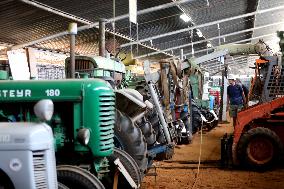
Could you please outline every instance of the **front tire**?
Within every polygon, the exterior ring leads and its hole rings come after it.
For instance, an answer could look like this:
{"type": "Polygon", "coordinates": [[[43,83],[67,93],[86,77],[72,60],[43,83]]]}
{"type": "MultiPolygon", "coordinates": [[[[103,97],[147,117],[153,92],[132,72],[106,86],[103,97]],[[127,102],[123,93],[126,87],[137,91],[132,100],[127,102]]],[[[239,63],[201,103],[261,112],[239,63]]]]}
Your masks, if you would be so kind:
{"type": "Polygon", "coordinates": [[[110,156],[108,158],[110,166],[110,171],[109,178],[106,178],[104,183],[106,188],[113,188],[114,178],[116,172],[118,172],[118,179],[117,188],[120,189],[132,189],[132,188],[122,173],[118,171],[114,162],[118,157],[120,161],[138,187],[140,185],[142,181],[142,177],[138,166],[134,159],[127,153],[124,151],[120,149],[116,148],[114,148],[114,153],[110,156]]]}
{"type": "Polygon", "coordinates": [[[70,189],[105,189],[105,188],[98,178],[96,177],[91,173],[83,169],[76,166],[64,165],[59,165],[61,166],[57,166],[57,173],[58,181],[70,189]]]}
{"type": "Polygon", "coordinates": [[[238,157],[242,165],[254,169],[265,169],[269,168],[278,161],[283,149],[281,141],[277,134],[273,131],[267,128],[258,127],[250,130],[242,135],[239,141],[238,146],[238,157]]]}

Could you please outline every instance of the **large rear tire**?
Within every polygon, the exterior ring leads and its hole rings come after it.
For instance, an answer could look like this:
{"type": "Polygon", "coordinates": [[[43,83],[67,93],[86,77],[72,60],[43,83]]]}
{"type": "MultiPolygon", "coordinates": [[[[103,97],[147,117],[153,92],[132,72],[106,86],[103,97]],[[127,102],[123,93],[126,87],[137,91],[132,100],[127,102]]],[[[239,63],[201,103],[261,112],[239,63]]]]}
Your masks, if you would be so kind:
{"type": "Polygon", "coordinates": [[[256,169],[265,169],[269,168],[278,161],[283,148],[281,141],[277,134],[273,131],[267,128],[258,127],[250,130],[242,135],[239,141],[237,151],[238,149],[238,157],[242,165],[249,168],[256,169]]]}
{"type": "Polygon", "coordinates": [[[57,166],[57,173],[58,181],[70,189],[105,189],[105,188],[98,178],[97,179],[94,175],[87,171],[76,166],[64,165],[59,165],[61,166],[57,166]]]}
{"type": "Polygon", "coordinates": [[[139,187],[142,181],[142,177],[138,166],[134,159],[127,153],[121,149],[115,148],[114,153],[110,156],[108,158],[110,166],[109,169],[110,169],[110,173],[108,178],[104,180],[104,184],[106,188],[113,188],[114,177],[116,172],[118,172],[118,183],[117,188],[120,189],[132,189],[132,188],[122,173],[118,171],[116,167],[117,167],[114,163],[114,161],[118,158],[133,180],[136,184],[139,187]]]}
{"type": "Polygon", "coordinates": [[[116,122],[114,130],[115,136],[114,138],[116,147],[121,149],[127,152],[136,162],[140,169],[141,173],[143,173],[147,170],[148,160],[146,156],[147,152],[147,144],[140,129],[134,125],[130,118],[118,111],[117,110],[116,117],[116,122]]]}

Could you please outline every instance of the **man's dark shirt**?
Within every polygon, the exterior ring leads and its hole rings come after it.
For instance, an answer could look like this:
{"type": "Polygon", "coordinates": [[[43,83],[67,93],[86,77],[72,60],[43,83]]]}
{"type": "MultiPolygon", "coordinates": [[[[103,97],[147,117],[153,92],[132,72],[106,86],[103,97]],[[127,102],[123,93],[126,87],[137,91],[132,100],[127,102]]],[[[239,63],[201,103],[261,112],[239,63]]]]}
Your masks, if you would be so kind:
{"type": "Polygon", "coordinates": [[[233,105],[242,105],[243,103],[243,98],[242,93],[243,95],[243,90],[241,86],[237,84],[233,85],[229,85],[227,88],[227,93],[229,96],[230,100],[230,104],[233,105]]]}

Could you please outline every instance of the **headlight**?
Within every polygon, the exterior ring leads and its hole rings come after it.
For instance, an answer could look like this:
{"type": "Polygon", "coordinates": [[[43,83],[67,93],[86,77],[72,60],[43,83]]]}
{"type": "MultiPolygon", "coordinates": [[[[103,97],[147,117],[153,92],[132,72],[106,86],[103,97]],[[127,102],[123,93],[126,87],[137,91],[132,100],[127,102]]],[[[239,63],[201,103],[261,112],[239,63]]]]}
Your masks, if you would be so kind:
{"type": "Polygon", "coordinates": [[[42,121],[49,121],[52,117],[54,110],[54,105],[52,101],[48,99],[43,99],[45,100],[41,100],[35,104],[37,105],[34,106],[34,111],[37,117],[42,121]]]}
{"type": "Polygon", "coordinates": [[[90,130],[85,128],[81,128],[81,130],[80,128],[77,134],[77,138],[78,140],[81,144],[86,146],[87,145],[88,145],[90,138],[90,130]]]}

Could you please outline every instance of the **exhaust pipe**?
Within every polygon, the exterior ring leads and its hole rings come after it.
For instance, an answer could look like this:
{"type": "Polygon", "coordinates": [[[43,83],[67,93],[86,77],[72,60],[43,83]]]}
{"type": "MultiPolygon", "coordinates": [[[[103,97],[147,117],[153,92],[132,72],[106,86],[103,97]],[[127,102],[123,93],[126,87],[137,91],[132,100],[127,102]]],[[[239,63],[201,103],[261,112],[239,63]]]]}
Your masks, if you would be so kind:
{"type": "Polygon", "coordinates": [[[99,56],[105,57],[105,25],[107,21],[106,19],[102,18],[100,19],[99,20],[99,56]]]}

